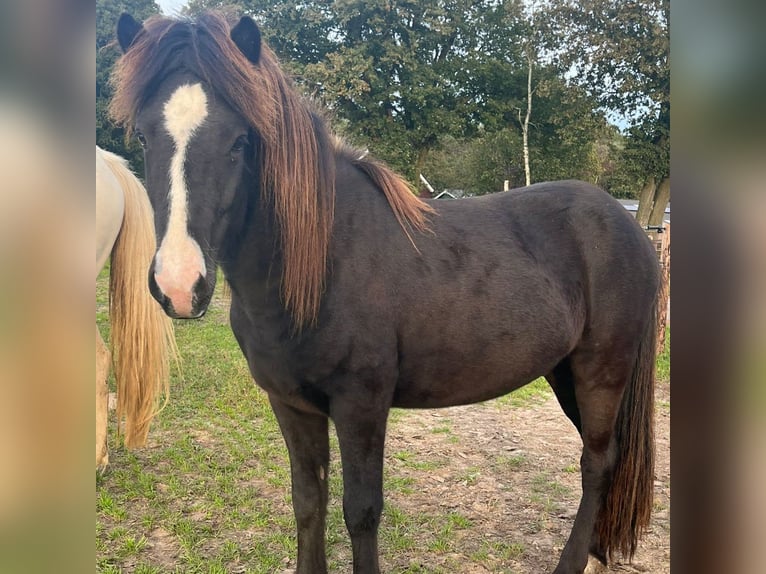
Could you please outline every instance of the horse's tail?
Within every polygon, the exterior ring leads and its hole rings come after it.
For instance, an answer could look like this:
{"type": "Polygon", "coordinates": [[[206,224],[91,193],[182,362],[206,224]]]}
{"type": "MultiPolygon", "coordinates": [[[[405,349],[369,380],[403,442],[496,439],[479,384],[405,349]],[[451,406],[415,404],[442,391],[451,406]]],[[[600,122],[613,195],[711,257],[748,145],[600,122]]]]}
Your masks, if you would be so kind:
{"type": "Polygon", "coordinates": [[[166,405],[169,395],[169,360],[178,358],[172,323],[149,293],[147,282],[147,274],[156,246],[152,209],[143,186],[120,157],[110,154],[104,154],[106,160],[121,186],[125,196],[125,212],[122,226],[112,251],[109,293],[111,333],[111,343],[114,360],[114,370],[117,383],[117,406],[118,430],[124,419],[124,442],[129,449],[145,445],[151,419],[166,405]]]}
{"type": "Polygon", "coordinates": [[[632,374],[626,388],[616,422],[617,459],[612,480],[596,525],[600,549],[610,561],[615,551],[619,551],[628,558],[632,558],[636,550],[638,541],[649,525],[653,502],[654,472],[654,392],[657,318],[657,298],[655,297],[649,321],[640,343],[632,374]]]}

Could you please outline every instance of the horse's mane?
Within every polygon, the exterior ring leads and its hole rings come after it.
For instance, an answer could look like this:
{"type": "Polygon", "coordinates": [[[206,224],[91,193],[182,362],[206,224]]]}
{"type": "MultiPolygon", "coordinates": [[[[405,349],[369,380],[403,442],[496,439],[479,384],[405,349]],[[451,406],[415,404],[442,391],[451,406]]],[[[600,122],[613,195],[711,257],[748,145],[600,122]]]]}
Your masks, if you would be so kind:
{"type": "MultiPolygon", "coordinates": [[[[147,20],[128,51],[117,63],[113,76],[115,91],[110,107],[112,116],[130,129],[140,108],[144,105],[167,75],[179,69],[189,70],[207,83],[259,133],[261,145],[256,152],[261,163],[261,192],[265,200],[272,202],[279,226],[283,264],[281,289],[285,307],[290,310],[298,327],[316,320],[325,280],[335,201],[335,153],[349,153],[343,144],[332,138],[326,125],[308,100],[300,96],[280,68],[273,52],[263,44],[257,65],[253,65],[230,38],[230,24],[221,14],[206,12],[193,21],[154,17],[147,20]]],[[[433,210],[413,194],[406,182],[381,163],[365,159],[353,159],[354,163],[383,191],[404,231],[426,229],[426,215],[433,210]]]]}

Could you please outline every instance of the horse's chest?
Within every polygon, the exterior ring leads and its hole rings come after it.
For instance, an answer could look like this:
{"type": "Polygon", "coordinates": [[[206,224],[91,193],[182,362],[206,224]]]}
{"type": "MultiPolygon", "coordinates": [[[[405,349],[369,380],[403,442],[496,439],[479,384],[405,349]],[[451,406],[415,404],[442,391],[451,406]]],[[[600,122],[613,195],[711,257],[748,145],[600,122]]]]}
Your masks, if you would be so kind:
{"type": "Polygon", "coordinates": [[[323,368],[323,360],[310,361],[302,350],[291,339],[272,336],[262,328],[258,329],[246,321],[232,319],[232,328],[247,362],[255,382],[271,396],[304,411],[327,413],[329,409],[329,400],[321,389],[311,382],[319,378],[318,371],[323,368]]]}
{"type": "Polygon", "coordinates": [[[298,368],[295,360],[280,354],[261,353],[254,349],[249,349],[245,353],[251,373],[256,383],[271,396],[300,410],[325,414],[329,413],[329,399],[319,386],[312,384],[306,370],[298,368]]]}

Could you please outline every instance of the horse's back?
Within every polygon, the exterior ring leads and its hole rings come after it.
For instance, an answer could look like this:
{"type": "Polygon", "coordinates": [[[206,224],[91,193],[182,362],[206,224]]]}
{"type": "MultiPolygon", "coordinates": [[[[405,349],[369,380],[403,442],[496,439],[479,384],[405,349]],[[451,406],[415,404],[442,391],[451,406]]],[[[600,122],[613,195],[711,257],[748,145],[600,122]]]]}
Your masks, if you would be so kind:
{"type": "Polygon", "coordinates": [[[123,219],[125,207],[124,195],[118,180],[110,167],[110,156],[115,157],[97,146],[96,153],[96,274],[101,271],[109,255],[119,233],[123,219]]]}
{"type": "Polygon", "coordinates": [[[433,201],[439,211],[434,223],[437,237],[441,230],[453,250],[461,243],[465,249],[483,253],[477,259],[481,261],[494,256],[501,267],[511,273],[510,279],[523,280],[532,274],[545,273],[551,280],[569,288],[576,283],[587,293],[588,289],[629,288],[629,283],[656,283],[657,259],[646,235],[630,213],[615,199],[599,188],[586,182],[572,180],[542,183],[506,192],[455,201],[433,201]]]}

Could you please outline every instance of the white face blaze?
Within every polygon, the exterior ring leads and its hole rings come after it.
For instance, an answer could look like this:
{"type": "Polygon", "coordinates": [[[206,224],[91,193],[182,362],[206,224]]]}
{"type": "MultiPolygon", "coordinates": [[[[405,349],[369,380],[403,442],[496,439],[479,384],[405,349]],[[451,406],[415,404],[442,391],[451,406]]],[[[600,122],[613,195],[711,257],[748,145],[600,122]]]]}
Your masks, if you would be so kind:
{"type": "Polygon", "coordinates": [[[168,225],[155,259],[155,281],[165,296],[169,298],[176,312],[182,316],[191,316],[193,288],[200,275],[204,277],[206,273],[205,259],[199,245],[188,233],[188,193],[184,169],[188,145],[195,131],[204,121],[208,114],[207,97],[200,83],[183,85],[177,88],[165,104],[163,110],[164,126],[174,143],[175,149],[169,168],[169,212],[168,225]]]}

